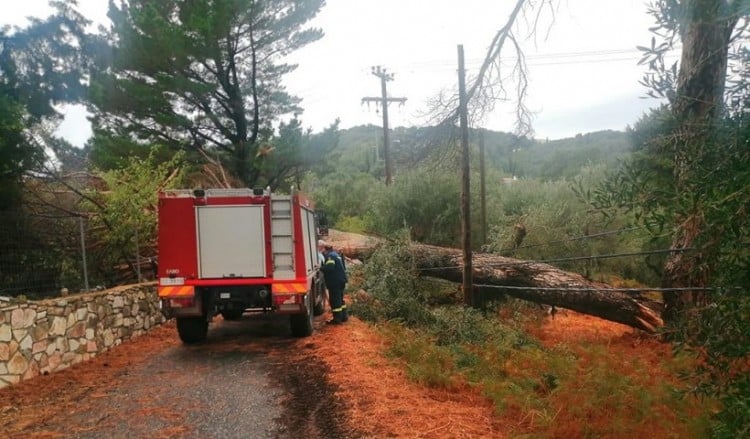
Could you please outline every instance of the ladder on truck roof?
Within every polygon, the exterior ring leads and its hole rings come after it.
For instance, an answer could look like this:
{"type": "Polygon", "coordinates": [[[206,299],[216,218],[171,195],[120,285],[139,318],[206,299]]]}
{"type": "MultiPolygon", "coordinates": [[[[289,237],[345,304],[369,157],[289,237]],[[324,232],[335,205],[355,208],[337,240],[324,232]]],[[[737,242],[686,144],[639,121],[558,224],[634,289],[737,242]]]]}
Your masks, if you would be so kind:
{"type": "Polygon", "coordinates": [[[271,220],[273,275],[274,279],[294,279],[296,275],[294,264],[293,214],[292,203],[292,196],[276,195],[271,195],[271,220]]]}

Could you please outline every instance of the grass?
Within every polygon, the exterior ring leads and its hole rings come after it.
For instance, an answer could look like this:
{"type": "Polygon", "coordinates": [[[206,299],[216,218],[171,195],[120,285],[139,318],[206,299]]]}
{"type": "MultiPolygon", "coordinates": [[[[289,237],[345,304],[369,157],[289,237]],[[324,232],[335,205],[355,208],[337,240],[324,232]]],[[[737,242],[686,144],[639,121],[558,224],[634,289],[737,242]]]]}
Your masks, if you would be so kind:
{"type": "Polygon", "coordinates": [[[397,320],[378,325],[389,344],[388,356],[402,366],[411,380],[427,387],[453,389],[470,386],[494,403],[496,416],[508,422],[517,437],[599,437],[628,438],[633,437],[696,438],[706,437],[710,402],[684,396],[689,383],[679,380],[680,373],[695,366],[689,357],[673,357],[667,347],[652,339],[640,340],[636,334],[613,339],[544,342],[533,335],[545,323],[537,310],[513,302],[486,313],[457,306],[430,307],[432,318],[419,325],[408,326],[397,320]],[[530,332],[520,328],[532,328],[530,332]]]}
{"type": "Polygon", "coordinates": [[[708,436],[709,416],[716,402],[685,396],[693,384],[684,372],[696,368],[696,362],[688,356],[674,356],[670,346],[622,325],[567,311],[551,320],[538,308],[516,300],[501,301],[478,311],[455,304],[460,295],[453,284],[414,277],[406,269],[408,260],[391,252],[378,254],[365,267],[363,279],[367,279],[365,300],[355,300],[352,309],[357,315],[378,325],[388,342],[390,359],[403,367],[412,381],[432,388],[457,389],[467,386],[483,395],[493,404],[497,418],[517,437],[540,438],[630,438],[634,437],[665,438],[702,438],[708,436]]]}

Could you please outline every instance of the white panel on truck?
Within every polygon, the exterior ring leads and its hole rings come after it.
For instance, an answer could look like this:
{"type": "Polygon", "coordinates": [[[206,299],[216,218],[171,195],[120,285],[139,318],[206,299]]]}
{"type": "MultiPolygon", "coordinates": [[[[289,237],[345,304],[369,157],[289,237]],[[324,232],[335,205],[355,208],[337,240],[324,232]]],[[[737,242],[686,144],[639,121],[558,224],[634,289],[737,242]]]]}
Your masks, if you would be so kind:
{"type": "Polygon", "coordinates": [[[199,206],[197,210],[197,218],[200,278],[265,277],[265,242],[262,206],[199,206]]]}
{"type": "Polygon", "coordinates": [[[303,221],[302,225],[303,229],[304,247],[306,258],[306,273],[311,273],[317,264],[317,247],[313,212],[303,208],[303,221]]]}

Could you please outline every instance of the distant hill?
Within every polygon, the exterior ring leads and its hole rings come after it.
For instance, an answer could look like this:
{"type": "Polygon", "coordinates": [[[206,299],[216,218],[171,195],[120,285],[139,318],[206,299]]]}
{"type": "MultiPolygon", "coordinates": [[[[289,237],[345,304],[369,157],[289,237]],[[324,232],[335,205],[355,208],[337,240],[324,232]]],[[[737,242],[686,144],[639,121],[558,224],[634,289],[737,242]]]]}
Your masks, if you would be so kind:
{"type": "MultiPolygon", "coordinates": [[[[502,132],[484,130],[487,167],[510,176],[548,180],[574,177],[582,167],[594,164],[614,165],[632,149],[629,134],[619,131],[607,130],[578,135],[574,137],[550,141],[534,140],[502,132]]],[[[339,134],[339,144],[331,159],[338,161],[333,165],[340,169],[347,169],[376,174],[383,173],[382,128],[373,124],[341,130],[339,134]]],[[[407,169],[425,162],[437,154],[446,155],[445,151],[457,144],[456,140],[432,127],[409,128],[397,127],[390,133],[392,161],[395,170],[407,169]]],[[[476,152],[478,142],[477,130],[472,130],[470,140],[476,152]]]]}
{"type": "Polygon", "coordinates": [[[616,165],[618,161],[630,153],[632,149],[632,142],[629,134],[621,131],[605,130],[552,141],[534,141],[530,147],[518,150],[508,160],[513,160],[513,166],[508,171],[520,177],[547,179],[569,178],[577,175],[582,167],[595,164],[616,165]]]}

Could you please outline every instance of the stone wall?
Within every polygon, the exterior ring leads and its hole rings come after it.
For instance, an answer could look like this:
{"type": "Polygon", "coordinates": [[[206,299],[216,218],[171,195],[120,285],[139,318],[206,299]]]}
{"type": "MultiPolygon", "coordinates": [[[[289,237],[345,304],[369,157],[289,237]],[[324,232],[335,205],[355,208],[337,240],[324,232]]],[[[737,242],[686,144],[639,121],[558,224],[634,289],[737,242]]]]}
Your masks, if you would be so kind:
{"type": "Polygon", "coordinates": [[[89,293],[39,301],[31,301],[0,306],[0,388],[31,378],[40,374],[46,374],[67,368],[73,364],[85,361],[127,340],[142,334],[151,328],[164,322],[165,318],[159,310],[155,284],[142,284],[93,293],[89,293]]]}

